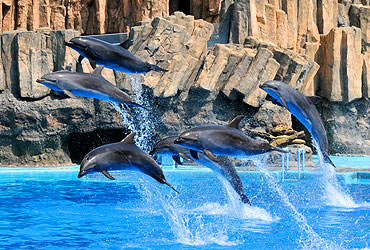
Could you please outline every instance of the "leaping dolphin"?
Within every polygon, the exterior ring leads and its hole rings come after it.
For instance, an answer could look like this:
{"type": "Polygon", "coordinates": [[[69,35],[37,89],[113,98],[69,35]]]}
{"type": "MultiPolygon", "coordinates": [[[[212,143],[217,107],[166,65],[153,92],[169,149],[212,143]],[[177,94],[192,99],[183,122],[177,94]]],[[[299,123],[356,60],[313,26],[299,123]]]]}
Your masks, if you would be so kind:
{"type": "Polygon", "coordinates": [[[115,45],[92,37],[74,37],[69,42],[65,42],[65,45],[77,51],[80,55],[79,62],[81,62],[83,58],[88,58],[91,65],[94,69],[96,66],[96,64],[103,65],[108,68],[119,71],[127,73],[144,73],[148,72],[152,70],[157,71],[166,72],[168,71],[156,65],[147,62],[135,56],[129,51],[127,49],[125,41],[119,45],[115,45]]]}
{"type": "Polygon", "coordinates": [[[159,155],[167,154],[171,155],[178,164],[182,164],[180,161],[180,156],[187,160],[192,160],[211,169],[217,175],[222,178],[229,182],[232,187],[235,191],[240,197],[241,201],[250,205],[251,203],[247,196],[244,194],[243,187],[240,177],[237,172],[234,166],[229,158],[224,156],[216,156],[218,163],[211,160],[204,154],[199,152],[197,155],[197,158],[192,157],[189,149],[178,145],[173,142],[179,137],[175,136],[171,136],[164,139],[157,143],[154,147],[150,154],[158,156],[159,155]]]}
{"type": "Polygon", "coordinates": [[[215,155],[231,156],[240,158],[266,153],[274,150],[277,151],[287,153],[287,152],[279,148],[273,146],[268,143],[250,138],[237,128],[240,121],[244,116],[243,115],[239,115],[227,125],[216,125],[200,126],[192,128],[180,134],[178,139],[175,140],[174,143],[191,149],[190,153],[195,159],[197,156],[197,152],[204,152],[208,157],[214,161],[217,161],[215,155]]]}
{"type": "Polygon", "coordinates": [[[132,132],[121,142],[103,145],[93,150],[86,155],[81,163],[78,178],[80,178],[86,174],[97,172],[102,172],[108,179],[115,180],[109,173],[108,170],[130,170],[139,171],[153,178],[159,182],[167,185],[177,192],[179,192],[167,182],[165,178],[162,170],[154,160],[150,156],[135,145],[134,140],[135,132],[132,132]]]}
{"type": "Polygon", "coordinates": [[[146,109],[138,104],[132,101],[131,97],[105,79],[101,74],[101,72],[104,66],[99,66],[90,74],[86,73],[82,73],[66,71],[60,71],[49,73],[44,75],[40,78],[35,81],[40,83],[55,91],[62,92],[68,96],[76,99],[76,96],[92,98],[119,103],[124,105],[140,107],[146,109]]]}
{"type": "Polygon", "coordinates": [[[316,96],[308,97],[305,96],[295,89],[284,83],[280,81],[268,81],[259,87],[268,93],[272,98],[276,100],[293,114],[305,127],[309,131],[313,138],[318,144],[319,149],[323,155],[324,161],[330,164],[335,167],[334,163],[330,160],[328,153],[328,141],[326,131],[323,124],[319,113],[316,108],[314,104],[316,100],[321,98],[316,96]]]}
{"type": "Polygon", "coordinates": [[[188,161],[192,161],[194,160],[189,157],[190,152],[189,149],[182,147],[173,143],[179,137],[177,136],[169,136],[171,137],[167,137],[155,144],[151,152],[149,153],[154,157],[156,157],[160,155],[170,155],[177,164],[182,165],[182,163],[180,159],[180,157],[188,161]]]}

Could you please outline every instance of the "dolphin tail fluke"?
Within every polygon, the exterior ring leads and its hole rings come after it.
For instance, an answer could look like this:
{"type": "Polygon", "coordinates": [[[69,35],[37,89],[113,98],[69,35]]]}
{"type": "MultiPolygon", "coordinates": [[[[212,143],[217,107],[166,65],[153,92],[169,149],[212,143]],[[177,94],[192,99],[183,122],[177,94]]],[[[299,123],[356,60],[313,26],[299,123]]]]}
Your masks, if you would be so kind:
{"type": "Polygon", "coordinates": [[[252,206],[251,202],[248,197],[244,194],[240,194],[240,198],[242,202],[250,205],[251,206],[252,206]]]}
{"type": "Polygon", "coordinates": [[[329,164],[333,166],[335,169],[336,167],[332,161],[327,153],[323,153],[324,162],[329,164]]]}
{"type": "Polygon", "coordinates": [[[273,151],[274,150],[282,153],[293,153],[290,151],[284,150],[278,147],[271,146],[273,147],[271,147],[273,151]]]}
{"type": "Polygon", "coordinates": [[[162,68],[156,65],[152,64],[150,64],[150,68],[155,71],[165,72],[169,71],[167,70],[162,68]]]}
{"type": "Polygon", "coordinates": [[[162,182],[172,188],[175,192],[179,193],[175,188],[166,181],[164,181],[162,182]]]}

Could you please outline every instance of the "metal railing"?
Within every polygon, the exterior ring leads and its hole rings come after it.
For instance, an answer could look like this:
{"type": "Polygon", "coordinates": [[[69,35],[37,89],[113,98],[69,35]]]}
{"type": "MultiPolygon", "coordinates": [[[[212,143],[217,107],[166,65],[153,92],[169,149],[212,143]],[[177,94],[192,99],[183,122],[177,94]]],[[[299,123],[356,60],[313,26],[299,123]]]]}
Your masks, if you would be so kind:
{"type": "MultiPolygon", "coordinates": [[[[299,148],[297,152],[298,164],[298,179],[302,178],[301,177],[301,171],[304,172],[305,170],[305,152],[304,148],[299,148]]],[[[287,180],[286,178],[286,174],[289,169],[290,159],[290,153],[282,153],[282,164],[281,162],[282,170],[282,181],[287,180]]],[[[288,148],[284,148],[284,150],[289,151],[289,149],[288,148]]]]}

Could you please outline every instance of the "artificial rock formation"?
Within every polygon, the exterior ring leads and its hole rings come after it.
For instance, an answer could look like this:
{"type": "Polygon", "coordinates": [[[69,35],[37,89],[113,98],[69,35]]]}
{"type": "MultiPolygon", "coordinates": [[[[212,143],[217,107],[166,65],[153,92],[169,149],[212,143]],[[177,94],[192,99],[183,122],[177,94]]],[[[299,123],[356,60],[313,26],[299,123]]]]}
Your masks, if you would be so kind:
{"type": "MultiPolygon", "coordinates": [[[[273,44],[281,50],[286,49],[297,52],[300,56],[307,56],[317,63],[310,65],[316,69],[309,72],[311,76],[307,77],[302,92],[306,94],[313,95],[317,93],[331,101],[347,103],[360,98],[367,96],[367,63],[365,53],[369,50],[370,24],[370,8],[368,1],[328,1],[324,0],[316,1],[305,0],[301,1],[294,0],[272,1],[236,0],[233,5],[228,6],[233,9],[221,21],[230,22],[230,42],[247,45],[248,47],[251,40],[257,40],[261,42],[273,44]],[[314,80],[315,74],[319,69],[318,75],[314,80]],[[365,86],[362,91],[360,86],[365,86]]],[[[292,82],[300,78],[283,79],[277,76],[277,79],[292,82]]],[[[290,75],[285,74],[285,78],[290,75]]]]}
{"type": "MultiPolygon", "coordinates": [[[[216,93],[220,91],[232,100],[240,98],[247,104],[254,107],[259,107],[266,96],[265,92],[258,87],[268,80],[279,79],[308,94],[312,94],[313,88],[313,78],[318,69],[318,65],[307,56],[302,56],[293,51],[282,49],[273,44],[251,39],[245,45],[221,44],[216,44],[208,51],[207,42],[212,34],[213,26],[201,20],[194,20],[192,16],[187,16],[177,11],[173,16],[164,19],[158,18],[133,28],[130,34],[133,40],[133,44],[130,50],[142,59],[155,63],[169,71],[161,75],[154,71],[147,74],[143,80],[144,84],[152,88],[155,96],[166,97],[175,96],[179,93],[183,101],[187,96],[188,91],[193,87],[201,88],[207,91],[216,93]],[[155,52],[151,54],[146,48],[155,52]]],[[[115,73],[117,85],[127,90],[132,91],[131,80],[124,73],[115,73]]]]}
{"type": "MultiPolygon", "coordinates": [[[[370,59],[367,40],[367,7],[344,1],[338,3],[338,13],[327,12],[330,1],[320,1],[325,8],[319,9],[309,1],[263,1],[242,0],[238,1],[222,1],[219,27],[179,12],[167,17],[158,17],[131,28],[129,36],[134,40],[130,49],[136,56],[169,70],[164,73],[152,72],[130,78],[125,74],[105,69],[102,74],[113,84],[137,97],[137,101],[147,100],[146,106],[151,108],[154,123],[153,136],[160,137],[176,134],[193,126],[205,124],[223,124],[240,114],[245,114],[246,118],[242,123],[243,131],[256,130],[263,132],[265,127],[283,125],[288,127],[297,126],[288,111],[266,100],[266,93],[258,88],[266,80],[282,80],[307,95],[319,94],[326,99],[319,109],[328,132],[331,153],[354,153],[370,154],[366,133],[370,123],[367,116],[370,78],[370,59]],[[230,34],[229,38],[237,44],[208,44],[215,28],[219,35],[230,34]],[[348,138],[342,135],[353,135],[356,143],[348,143],[348,138]],[[340,25],[347,27],[336,27],[335,17],[340,25]],[[344,123],[351,120],[349,127],[344,123]],[[232,25],[227,29],[228,21],[232,25]],[[139,84],[143,83],[142,91],[139,84]]],[[[0,146],[0,165],[30,164],[34,165],[79,162],[72,156],[80,149],[75,137],[84,138],[98,131],[114,131],[113,141],[128,131],[128,124],[122,122],[119,114],[106,102],[95,100],[74,100],[60,96],[34,81],[42,74],[63,69],[90,72],[91,68],[86,60],[80,66],[77,62],[78,53],[64,46],[64,42],[81,33],[98,33],[128,30],[130,15],[149,16],[153,13],[130,10],[125,19],[117,19],[128,0],[119,5],[113,1],[84,2],[81,6],[72,1],[39,2],[39,9],[46,10],[39,22],[41,26],[76,29],[55,31],[49,28],[36,29],[37,23],[31,14],[27,18],[32,27],[21,22],[8,22],[12,17],[12,1],[3,3],[3,12],[2,27],[21,27],[37,30],[33,32],[22,29],[4,32],[1,36],[0,71],[0,102],[4,108],[0,112],[0,134],[3,140],[0,146]],[[117,13],[103,19],[101,13],[117,13]]],[[[140,8],[144,9],[164,2],[143,1],[140,8]]],[[[18,12],[35,10],[36,6],[17,8],[18,12]]],[[[95,146],[110,142],[99,137],[95,146]]],[[[203,16],[211,6],[210,2],[202,10],[203,16]]],[[[157,16],[164,15],[157,6],[157,16]]],[[[25,6],[27,1],[18,1],[25,6]]],[[[211,19],[216,20],[216,14],[211,19]]]]}
{"type": "Polygon", "coordinates": [[[197,19],[203,19],[209,22],[218,22],[221,9],[221,0],[213,0],[209,1],[195,0],[187,2],[176,0],[161,0],[157,1],[149,0],[123,0],[119,1],[111,0],[49,0],[3,0],[1,5],[2,11],[0,11],[0,32],[23,28],[31,31],[35,31],[41,27],[47,27],[56,30],[73,29],[78,31],[83,34],[95,34],[125,32],[129,31],[130,28],[139,22],[152,19],[155,17],[164,17],[178,10],[187,10],[188,14],[192,14],[197,19]]]}
{"type": "Polygon", "coordinates": [[[333,103],[325,102],[321,104],[319,108],[325,120],[325,124],[330,144],[330,149],[331,153],[340,152],[344,154],[369,155],[370,149],[370,136],[369,132],[370,126],[370,103],[369,99],[361,99],[345,105],[338,103],[333,103]]]}
{"type": "Polygon", "coordinates": [[[334,28],[325,36],[323,36],[322,43],[319,53],[320,53],[321,67],[319,72],[320,88],[320,95],[331,101],[348,103],[363,96],[362,89],[362,79],[363,63],[361,49],[361,30],[354,27],[344,27],[340,28],[334,28]]]}
{"type": "MultiPolygon", "coordinates": [[[[148,101],[144,104],[151,108],[155,126],[153,132],[156,137],[176,134],[190,127],[203,124],[223,124],[239,114],[247,114],[243,127],[255,129],[262,124],[271,127],[281,124],[291,125],[290,115],[287,110],[264,101],[265,94],[256,92],[259,85],[254,84],[255,79],[259,80],[258,84],[262,83],[264,79],[273,79],[280,66],[274,58],[274,51],[260,45],[252,48],[242,48],[238,45],[217,45],[212,49],[213,53],[208,52],[207,41],[211,35],[213,26],[203,20],[195,20],[190,16],[177,13],[165,19],[159,18],[132,29],[133,45],[130,49],[138,56],[171,70],[165,73],[155,72],[148,73],[143,79],[144,86],[142,92],[135,90],[135,80],[129,79],[121,73],[108,70],[103,70],[103,75],[114,84],[136,95],[139,101],[143,98],[148,101]],[[232,91],[237,92],[246,98],[230,98],[224,94],[225,88],[218,84],[222,82],[228,83],[228,78],[235,77],[236,72],[240,72],[248,60],[247,71],[240,76],[246,79],[243,85],[235,85],[232,91]],[[205,66],[207,60],[217,68],[219,64],[211,60],[215,56],[224,61],[222,70],[209,71],[205,66]],[[207,87],[202,77],[206,79],[214,79],[215,86],[207,87]],[[272,63],[271,73],[267,74],[262,68],[272,63]],[[145,47],[149,47],[153,54],[149,54],[145,47]],[[254,79],[253,71],[258,73],[254,79]]],[[[2,165],[19,165],[30,164],[35,165],[66,164],[76,160],[73,156],[78,147],[74,147],[76,134],[82,137],[95,131],[115,130],[122,135],[129,130],[128,124],[122,122],[119,114],[105,101],[82,99],[73,99],[57,96],[54,92],[35,82],[36,78],[48,71],[67,69],[89,72],[91,69],[86,61],[78,65],[78,53],[64,46],[64,42],[79,34],[73,30],[61,31],[53,31],[49,29],[40,29],[36,33],[23,30],[2,33],[1,40],[14,45],[10,47],[3,45],[2,52],[4,71],[1,77],[7,80],[0,97],[0,102],[4,108],[0,112],[0,135],[4,138],[0,147],[0,160],[2,165]],[[42,60],[35,63],[35,56],[42,60]]],[[[118,138],[116,133],[113,139],[118,138]]],[[[109,142],[104,140],[101,144],[109,142]]]]}

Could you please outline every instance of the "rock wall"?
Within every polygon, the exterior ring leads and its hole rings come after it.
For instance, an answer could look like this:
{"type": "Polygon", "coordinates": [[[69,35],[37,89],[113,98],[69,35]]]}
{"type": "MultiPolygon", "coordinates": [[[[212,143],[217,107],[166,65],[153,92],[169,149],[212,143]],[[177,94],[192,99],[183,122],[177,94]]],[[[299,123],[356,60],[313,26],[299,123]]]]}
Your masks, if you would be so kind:
{"type": "MultiPolygon", "coordinates": [[[[262,131],[266,128],[281,125],[289,127],[296,126],[288,111],[267,101],[266,93],[258,88],[265,81],[274,79],[286,82],[306,95],[318,94],[326,99],[319,108],[328,132],[331,153],[370,154],[367,133],[370,123],[369,119],[370,72],[367,11],[369,7],[349,2],[335,4],[339,14],[328,13],[315,7],[311,1],[299,1],[299,5],[283,1],[222,1],[220,28],[228,20],[231,24],[228,34],[238,43],[216,44],[208,49],[207,44],[214,31],[214,25],[179,12],[164,18],[158,17],[131,28],[130,35],[134,43],[129,49],[139,57],[169,70],[165,73],[152,72],[132,78],[122,73],[104,69],[103,75],[115,85],[140,99],[135,83],[143,82],[144,95],[156,120],[154,138],[172,135],[193,126],[203,124],[223,124],[239,114],[245,114],[246,118],[242,124],[244,130],[262,131]],[[353,135],[356,141],[348,144],[348,134],[353,135]],[[335,23],[344,26],[335,28],[335,23]]],[[[81,33],[73,30],[53,30],[49,28],[41,28],[30,32],[25,29],[3,32],[1,36],[0,85],[0,102],[4,108],[0,111],[0,135],[3,139],[0,145],[0,165],[39,165],[62,164],[79,161],[83,152],[76,146],[78,139],[94,133],[100,134],[93,141],[91,148],[85,148],[86,153],[93,147],[116,140],[128,132],[128,124],[123,123],[118,113],[104,101],[81,99],[76,100],[58,96],[54,92],[35,82],[38,77],[48,72],[64,69],[88,72],[92,69],[85,60],[80,66],[77,62],[78,54],[64,46],[64,42],[81,33]],[[76,151],[81,151],[77,158],[76,151]]],[[[102,31],[96,23],[103,20],[98,15],[94,15],[86,22],[80,22],[83,32],[90,28],[99,28],[98,33],[102,31]]],[[[70,9],[80,8],[89,12],[92,4],[81,8],[70,1],[66,12],[69,16],[78,15],[70,9]]],[[[64,14],[62,6],[50,15],[50,20],[64,14]]],[[[108,11],[100,5],[102,13],[108,11]]]]}
{"type": "Polygon", "coordinates": [[[221,0],[212,0],[208,1],[198,0],[185,1],[175,0],[160,0],[156,1],[152,0],[2,0],[0,15],[0,32],[10,31],[22,28],[32,31],[36,31],[39,27],[47,27],[56,30],[73,29],[78,31],[83,34],[96,34],[126,32],[133,26],[141,21],[150,20],[156,17],[163,17],[180,10],[192,15],[197,19],[203,19],[210,22],[218,22],[221,6],[221,0]]]}
{"type": "MultiPolygon", "coordinates": [[[[154,72],[141,77],[144,84],[142,92],[153,115],[155,126],[153,134],[157,138],[173,134],[196,125],[213,123],[224,124],[238,114],[245,114],[247,118],[243,122],[244,129],[258,130],[260,125],[272,127],[282,124],[288,127],[292,126],[289,112],[264,100],[264,94],[259,92],[253,78],[242,85],[229,86],[226,79],[240,77],[252,78],[253,72],[259,72],[255,79],[260,83],[268,79],[273,79],[280,69],[279,58],[273,60],[276,48],[259,45],[252,48],[241,49],[239,45],[217,45],[209,52],[207,42],[212,33],[213,26],[207,22],[179,13],[167,18],[158,18],[132,29],[131,35],[135,42],[130,49],[142,58],[169,69],[165,74],[154,72]],[[149,55],[145,47],[151,48],[156,53],[149,55]],[[271,67],[265,74],[262,68],[266,66],[271,67]],[[207,78],[212,79],[213,86],[207,84],[207,78]],[[224,94],[231,89],[230,96],[224,94]],[[206,62],[212,62],[206,67],[206,62]]],[[[81,66],[77,64],[78,54],[62,44],[79,33],[72,30],[56,31],[44,28],[35,32],[23,30],[4,32],[1,36],[2,45],[1,49],[2,63],[4,71],[1,77],[6,80],[0,96],[0,103],[4,108],[0,110],[0,135],[3,139],[0,145],[0,165],[38,165],[63,164],[81,161],[81,156],[100,144],[116,141],[128,132],[128,124],[122,122],[120,115],[107,102],[88,99],[72,99],[63,97],[35,82],[36,78],[47,72],[59,70],[63,68],[87,72],[91,69],[85,60],[81,66]],[[78,137],[84,137],[97,131],[116,131],[113,137],[83,143],[92,146],[84,150],[74,146],[78,137]],[[79,158],[74,157],[79,150],[79,158]]],[[[103,75],[118,87],[138,96],[134,87],[135,79],[129,79],[124,74],[105,69],[103,75]]]]}
{"type": "Polygon", "coordinates": [[[297,52],[300,56],[304,55],[315,61],[321,67],[316,77],[306,88],[306,94],[314,94],[318,93],[330,101],[348,103],[356,99],[368,96],[368,63],[370,24],[370,8],[368,1],[333,1],[289,0],[272,1],[237,0],[228,7],[233,10],[228,12],[230,16],[225,16],[221,21],[230,22],[230,42],[247,45],[251,37],[267,43],[271,43],[282,49],[287,49],[297,52]]]}
{"type": "Polygon", "coordinates": [[[370,155],[370,135],[369,131],[370,127],[370,103],[369,99],[359,99],[361,100],[354,101],[348,104],[334,103],[325,102],[320,105],[319,108],[325,120],[325,124],[328,134],[328,139],[330,143],[330,149],[331,153],[336,153],[362,155],[370,155]]]}

